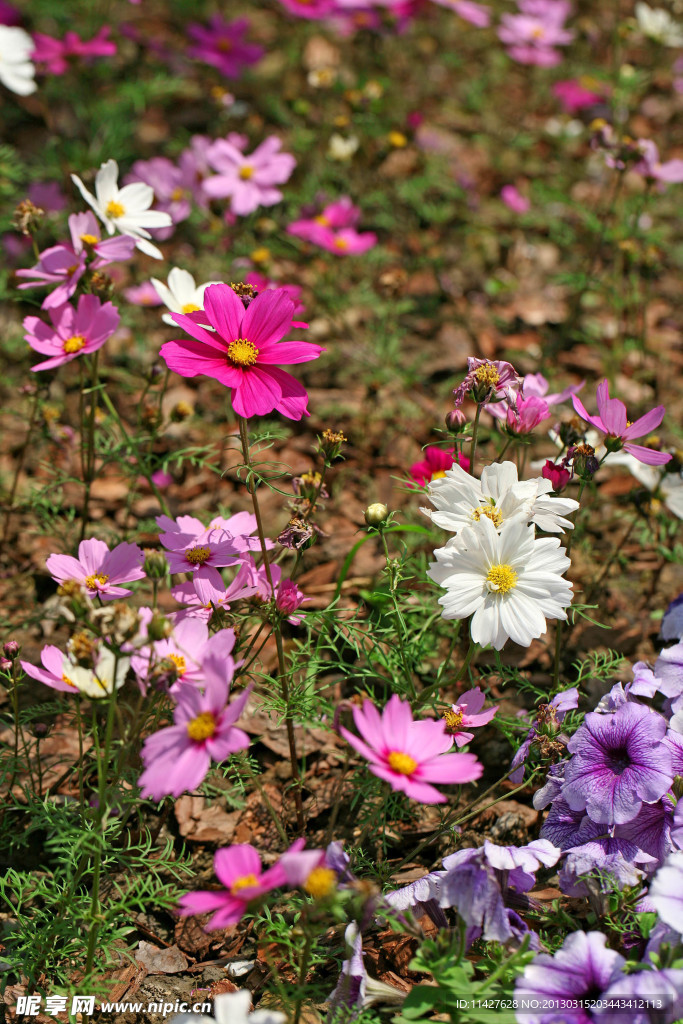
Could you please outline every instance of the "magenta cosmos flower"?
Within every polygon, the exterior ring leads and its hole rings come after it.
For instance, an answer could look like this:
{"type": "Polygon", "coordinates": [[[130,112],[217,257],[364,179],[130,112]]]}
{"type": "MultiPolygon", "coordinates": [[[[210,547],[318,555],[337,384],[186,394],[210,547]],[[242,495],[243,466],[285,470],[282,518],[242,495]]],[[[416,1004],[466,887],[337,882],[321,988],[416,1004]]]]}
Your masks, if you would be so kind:
{"type": "Polygon", "coordinates": [[[121,543],[112,550],[102,541],[95,538],[80,541],[77,558],[63,554],[51,554],[46,562],[46,568],[53,578],[60,584],[73,580],[85,587],[90,598],[98,596],[103,600],[114,600],[128,596],[133,592],[119,585],[145,578],[143,567],[144,553],[137,545],[130,543],[121,543]]]}
{"type": "Polygon", "coordinates": [[[457,454],[453,449],[445,450],[435,446],[429,446],[424,451],[425,459],[410,465],[409,474],[414,481],[421,486],[425,486],[433,480],[445,477],[446,471],[452,468],[454,464],[458,464],[468,473],[471,462],[468,457],[461,454],[457,454]]]}
{"type": "Polygon", "coordinates": [[[250,28],[248,18],[239,18],[229,22],[224,20],[218,13],[210,17],[207,27],[193,22],[188,27],[188,33],[195,43],[188,51],[189,56],[211,65],[227,78],[233,79],[238,78],[244,67],[255,63],[263,56],[264,50],[258,45],[246,43],[243,39],[250,28]]]}
{"type": "Polygon", "coordinates": [[[143,746],[141,754],[145,769],[139,780],[142,797],[158,801],[169,795],[177,797],[196,788],[206,776],[212,762],[222,762],[232,754],[249,746],[250,740],[245,732],[235,727],[235,723],[242,714],[252,688],[245,689],[233,702],[228,703],[232,671],[227,671],[219,658],[208,658],[204,664],[204,693],[193,685],[181,685],[176,694],[177,703],[174,712],[174,724],[149,736],[143,746]]]}
{"type": "MultiPolygon", "coordinates": [[[[250,902],[270,891],[288,883],[285,870],[280,861],[264,872],[258,851],[251,844],[238,844],[216,852],[214,859],[214,872],[224,887],[224,891],[199,891],[187,894],[178,901],[180,916],[202,914],[212,911],[217,911],[205,926],[206,930],[224,928],[239,922],[244,915],[250,902]]],[[[289,850],[300,849],[301,841],[297,841],[289,850]]]]}
{"type": "Polygon", "coordinates": [[[282,192],[273,186],[282,184],[288,180],[296,164],[295,158],[290,154],[280,152],[282,142],[275,136],[270,136],[247,156],[227,139],[216,140],[209,148],[206,155],[210,166],[218,173],[203,181],[203,189],[209,198],[231,198],[230,209],[234,215],[245,216],[255,211],[258,207],[274,205],[282,199],[282,192]]]}
{"type": "Polygon", "coordinates": [[[605,435],[605,446],[610,453],[623,449],[639,461],[648,465],[662,465],[670,461],[672,454],[657,451],[637,444],[633,444],[631,440],[643,437],[658,427],[664,418],[665,407],[661,404],[632,423],[628,422],[626,407],[620,400],[609,398],[609,382],[605,379],[597,388],[598,417],[589,415],[583,404],[576,395],[571,396],[574,408],[578,415],[605,435]]]}
{"type": "Polygon", "coordinates": [[[474,737],[473,733],[462,731],[463,728],[478,728],[490,722],[499,709],[495,707],[482,711],[486,699],[479,687],[475,687],[462,695],[444,715],[447,729],[457,746],[462,746],[470,742],[474,737]]]}
{"type": "Polygon", "coordinates": [[[172,314],[173,320],[195,340],[175,340],[162,345],[160,352],[170,369],[185,377],[204,375],[212,377],[231,389],[232,406],[237,414],[247,418],[277,411],[289,419],[298,420],[308,414],[306,390],[296,379],[275,365],[305,362],[318,358],[324,349],[316,345],[299,341],[280,341],[296,325],[292,318],[295,307],[289,296],[281,290],[266,291],[255,298],[246,309],[229,285],[217,284],[207,287],[204,296],[204,311],[188,315],[172,314]],[[202,327],[202,323],[213,328],[211,332],[202,327]]]}
{"type": "Polygon", "coordinates": [[[336,255],[351,255],[365,252],[377,243],[377,236],[372,232],[358,232],[355,227],[360,218],[361,212],[347,195],[327,205],[316,217],[302,219],[292,222],[287,228],[287,233],[319,246],[336,255]]]}
{"type": "Polygon", "coordinates": [[[103,305],[95,295],[80,295],[77,310],[69,304],[49,311],[52,326],[34,316],[24,318],[25,339],[33,349],[50,358],[32,367],[32,371],[51,369],[73,360],[79,356],[89,354],[100,348],[113,333],[119,324],[119,313],[110,301],[103,305]]]}
{"type": "Polygon", "coordinates": [[[423,803],[443,803],[447,798],[429,783],[458,784],[475,780],[481,776],[483,768],[474,755],[467,753],[446,753],[452,746],[453,739],[446,731],[446,722],[429,720],[414,721],[409,704],[393,694],[380,716],[376,706],[365,700],[362,709],[353,708],[354,720],[363,740],[341,727],[340,732],[349,743],[370,762],[370,771],[390,784],[392,789],[403,791],[406,795],[423,803]]]}
{"type": "Polygon", "coordinates": [[[63,75],[68,71],[68,58],[88,58],[113,56],[118,48],[108,37],[111,30],[109,26],[103,26],[92,40],[82,40],[74,31],[67,31],[62,40],[37,32],[32,35],[35,47],[31,55],[32,61],[41,66],[38,70],[54,75],[63,75]]]}

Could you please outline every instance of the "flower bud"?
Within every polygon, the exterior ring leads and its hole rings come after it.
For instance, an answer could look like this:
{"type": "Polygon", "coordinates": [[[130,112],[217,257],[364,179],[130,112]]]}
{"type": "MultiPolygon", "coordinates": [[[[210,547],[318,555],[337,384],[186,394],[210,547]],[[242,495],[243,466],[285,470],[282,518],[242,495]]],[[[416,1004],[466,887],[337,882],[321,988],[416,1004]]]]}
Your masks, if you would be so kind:
{"type": "Polygon", "coordinates": [[[445,420],[446,426],[448,430],[457,435],[461,434],[463,429],[468,422],[466,416],[461,409],[453,409],[446,415],[445,420]]]}
{"type": "Polygon", "coordinates": [[[590,479],[597,471],[599,467],[599,462],[595,454],[595,449],[591,446],[585,443],[569,447],[567,454],[567,461],[571,461],[574,472],[582,479],[590,479]]]}
{"type": "Polygon", "coordinates": [[[368,526],[377,528],[384,524],[389,514],[389,509],[384,503],[373,503],[365,510],[364,515],[365,521],[368,526]]]}
{"type": "Polygon", "coordinates": [[[148,636],[151,641],[156,641],[168,638],[172,634],[173,626],[171,622],[156,608],[153,613],[152,617],[148,625],[148,636]]]}
{"type": "Polygon", "coordinates": [[[6,658],[0,655],[0,671],[9,673],[12,669],[12,662],[6,658]]]}
{"type": "Polygon", "coordinates": [[[289,615],[296,611],[305,600],[307,600],[304,594],[298,587],[295,582],[288,578],[282,580],[278,588],[276,599],[276,606],[279,611],[285,615],[289,615]]]}
{"type": "Polygon", "coordinates": [[[16,640],[9,640],[3,646],[3,652],[6,658],[12,661],[16,658],[20,650],[20,646],[16,640]]]}
{"type": "Polygon", "coordinates": [[[343,444],[348,440],[341,431],[334,431],[327,428],[318,439],[321,451],[326,461],[330,463],[341,457],[341,451],[343,444]]]}
{"type": "Polygon", "coordinates": [[[544,479],[550,480],[555,493],[561,492],[570,480],[572,474],[561,464],[556,464],[547,459],[541,474],[544,479]]]}
{"type": "Polygon", "coordinates": [[[152,579],[163,579],[168,572],[169,566],[166,558],[162,551],[152,549],[144,549],[145,560],[143,567],[145,574],[152,579]]]}

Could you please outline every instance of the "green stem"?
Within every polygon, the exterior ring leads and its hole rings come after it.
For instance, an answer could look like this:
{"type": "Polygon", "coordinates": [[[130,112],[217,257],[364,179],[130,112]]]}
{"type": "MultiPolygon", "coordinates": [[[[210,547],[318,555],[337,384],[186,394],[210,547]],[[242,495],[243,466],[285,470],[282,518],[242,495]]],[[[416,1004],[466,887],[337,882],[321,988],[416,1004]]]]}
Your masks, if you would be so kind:
{"type": "MultiPolygon", "coordinates": [[[[90,407],[87,430],[86,441],[85,488],[82,517],[80,540],[84,539],[87,527],[91,487],[94,476],[95,455],[94,450],[95,422],[96,417],[99,351],[96,350],[92,358],[92,372],[90,394],[90,407]]],[[[80,397],[83,399],[83,389],[80,397]]]]}
{"type": "Polygon", "coordinates": [[[405,645],[405,637],[407,633],[407,627],[401,611],[396,593],[400,571],[396,560],[393,560],[390,556],[386,539],[383,529],[380,526],[379,531],[385,555],[387,571],[390,581],[390,593],[395,616],[399,626],[397,633],[399,648],[399,654],[408,687],[413,701],[417,696],[413,676],[408,660],[405,645]]]}
{"type": "MultiPolygon", "coordinates": [[[[285,718],[292,775],[295,782],[294,793],[297,824],[297,829],[301,835],[304,830],[304,821],[301,782],[293,723],[291,715],[290,693],[287,680],[280,618],[273,625],[273,632],[275,637],[278,662],[278,679],[285,708],[285,718]]],[[[275,592],[260,507],[257,496],[250,455],[247,422],[242,416],[238,416],[239,431],[244,461],[247,471],[247,485],[252,501],[266,576],[270,588],[271,600],[275,601],[275,592]]]]}
{"type": "Polygon", "coordinates": [[[474,476],[479,424],[482,405],[478,404],[477,405],[475,416],[473,423],[470,457],[470,475],[474,476]]]}
{"type": "MultiPolygon", "coordinates": [[[[553,685],[556,689],[559,685],[560,665],[562,646],[562,641],[564,620],[559,619],[557,623],[554,658],[553,679],[553,685]]],[[[568,536],[567,545],[565,551],[568,558],[570,555],[574,534],[579,516],[582,510],[580,504],[582,496],[586,483],[586,479],[582,477],[580,481],[577,499],[579,503],[579,508],[575,511],[574,528],[568,536]]]]}
{"type": "Polygon", "coordinates": [[[20,475],[24,464],[26,453],[34,428],[39,406],[39,391],[37,387],[32,406],[26,437],[24,443],[18,456],[6,508],[2,540],[4,545],[7,540],[12,512],[20,475]]]}

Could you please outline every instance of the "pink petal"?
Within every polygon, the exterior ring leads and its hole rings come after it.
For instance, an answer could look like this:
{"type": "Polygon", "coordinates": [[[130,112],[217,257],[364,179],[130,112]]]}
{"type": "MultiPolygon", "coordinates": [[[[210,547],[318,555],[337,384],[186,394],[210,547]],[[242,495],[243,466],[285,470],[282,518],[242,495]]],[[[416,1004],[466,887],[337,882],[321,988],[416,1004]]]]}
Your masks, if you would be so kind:
{"type": "Polygon", "coordinates": [[[273,373],[265,370],[260,370],[256,365],[244,372],[241,384],[233,389],[232,402],[234,410],[237,414],[248,418],[255,415],[265,415],[274,410],[282,396],[282,390],[273,373]]]}
{"type": "Polygon", "coordinates": [[[266,290],[250,303],[244,315],[244,319],[242,324],[243,336],[251,341],[260,350],[275,344],[290,330],[295,306],[288,294],[282,290],[266,290]]]}
{"type": "Polygon", "coordinates": [[[625,440],[628,440],[642,437],[649,433],[660,425],[665,415],[665,406],[661,405],[654,408],[649,412],[638,419],[627,428],[622,435],[625,440]]]}
{"type": "Polygon", "coordinates": [[[229,285],[221,284],[215,284],[208,287],[204,294],[204,309],[212,325],[228,344],[241,337],[248,337],[243,319],[246,321],[243,304],[229,285]]]}
{"type": "Polygon", "coordinates": [[[258,879],[262,872],[262,867],[259,855],[255,848],[249,844],[237,844],[227,848],[220,849],[215,853],[214,864],[214,869],[216,876],[222,884],[228,888],[233,884],[235,880],[252,874],[258,879]]]}
{"type": "Polygon", "coordinates": [[[647,465],[663,465],[669,462],[673,458],[671,454],[658,451],[642,446],[628,443],[624,445],[624,450],[630,454],[639,461],[647,465]]]}

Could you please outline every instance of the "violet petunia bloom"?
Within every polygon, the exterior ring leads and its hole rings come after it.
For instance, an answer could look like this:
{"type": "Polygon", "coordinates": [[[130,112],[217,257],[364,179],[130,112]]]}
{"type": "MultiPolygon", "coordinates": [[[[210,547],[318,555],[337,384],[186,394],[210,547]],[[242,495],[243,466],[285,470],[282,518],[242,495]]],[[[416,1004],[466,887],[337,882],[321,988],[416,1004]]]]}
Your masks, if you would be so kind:
{"type": "Polygon", "coordinates": [[[573,394],[572,399],[575,410],[579,416],[605,435],[604,445],[610,453],[623,449],[647,465],[663,465],[672,459],[672,455],[632,443],[634,439],[642,438],[655,429],[662,423],[666,408],[661,404],[629,425],[626,407],[620,400],[609,398],[609,382],[605,379],[597,388],[597,396],[598,416],[590,416],[580,399],[573,394]]]}
{"type": "Polygon", "coordinates": [[[447,798],[429,783],[456,784],[473,781],[481,776],[483,768],[474,755],[467,753],[446,753],[452,745],[452,739],[446,731],[444,722],[429,720],[414,721],[409,704],[393,694],[380,716],[376,706],[369,701],[364,702],[362,709],[354,707],[353,714],[355,723],[362,736],[363,741],[344,728],[339,729],[342,736],[368,761],[371,772],[391,785],[392,789],[404,792],[407,796],[424,803],[445,803],[447,798]]]}
{"type": "Polygon", "coordinates": [[[119,585],[145,578],[143,567],[145,554],[137,545],[130,543],[121,543],[111,550],[104,542],[95,538],[80,541],[77,558],[63,554],[51,554],[46,561],[46,567],[51,576],[60,584],[70,581],[74,581],[82,585],[91,599],[98,596],[105,601],[115,600],[129,596],[132,592],[119,585]]]}
{"type": "Polygon", "coordinates": [[[460,695],[457,703],[452,704],[451,709],[446,711],[444,715],[447,730],[458,747],[462,746],[468,743],[474,738],[474,734],[463,730],[469,728],[479,728],[491,721],[497,712],[499,707],[495,707],[482,711],[485,700],[485,696],[478,686],[460,695]]]}
{"type": "MultiPolygon", "coordinates": [[[[260,857],[257,850],[250,844],[238,844],[217,851],[214,858],[214,871],[218,879],[224,887],[223,891],[198,891],[187,894],[179,900],[179,912],[181,916],[200,914],[216,910],[215,914],[205,926],[206,930],[225,928],[239,922],[245,913],[250,902],[272,890],[287,884],[287,876],[281,860],[263,873],[260,857]]],[[[290,849],[300,849],[300,841],[296,841],[290,849]]]]}
{"type": "Polygon", "coordinates": [[[192,340],[180,339],[163,344],[160,351],[170,369],[185,377],[204,375],[212,377],[231,389],[231,400],[235,413],[246,418],[278,412],[293,421],[308,415],[306,390],[295,378],[275,365],[306,362],[317,358],[324,350],[320,346],[299,341],[284,342],[280,340],[297,324],[292,320],[295,307],[289,296],[280,290],[267,291],[254,298],[247,310],[229,285],[217,284],[207,288],[204,297],[204,311],[188,315],[172,314],[174,321],[190,335],[192,340]],[[202,325],[214,328],[211,332],[202,325]]]}
{"type": "Polygon", "coordinates": [[[79,297],[77,308],[67,305],[48,310],[52,326],[34,316],[27,316],[22,323],[26,331],[25,339],[34,350],[51,357],[31,368],[33,372],[55,368],[82,355],[88,355],[102,347],[118,326],[120,318],[116,307],[110,302],[103,304],[95,295],[85,294],[79,297]]]}
{"type": "Polygon", "coordinates": [[[116,44],[108,38],[111,30],[109,26],[103,26],[91,40],[82,40],[74,31],[67,31],[63,39],[57,39],[39,32],[32,34],[35,48],[31,56],[32,60],[38,67],[38,72],[54,75],[63,75],[68,71],[68,58],[88,58],[113,56],[117,50],[116,44]]]}
{"type": "Polygon", "coordinates": [[[639,813],[644,803],[655,803],[670,789],[673,779],[670,752],[662,742],[668,726],[664,718],[643,705],[627,702],[612,714],[589,713],[567,745],[572,756],[566,767],[562,795],[573,810],[585,809],[591,820],[609,825],[629,823],[639,813]]]}
{"type": "Polygon", "coordinates": [[[244,67],[254,64],[260,60],[264,53],[263,48],[257,45],[246,43],[244,38],[249,29],[250,24],[247,18],[239,18],[228,22],[219,13],[211,16],[206,26],[194,22],[189,24],[187,31],[195,44],[188,49],[188,56],[211,65],[227,78],[234,79],[239,77],[244,67]]]}
{"type": "Polygon", "coordinates": [[[515,996],[518,1001],[527,1001],[527,1005],[537,1003],[539,1010],[523,1010],[515,1015],[520,1024],[548,1024],[552,1021],[562,1021],[566,1024],[590,1024],[593,1019],[589,1006],[581,1007],[582,997],[597,998],[621,977],[625,959],[617,952],[606,947],[606,937],[603,933],[578,931],[567,936],[562,946],[554,955],[540,953],[526,968],[516,984],[515,996]],[[556,1001],[556,1009],[551,1006],[543,1008],[552,1001],[556,1001]],[[570,1006],[565,1008],[564,1001],[570,1001],[570,1006]]]}
{"type": "Polygon", "coordinates": [[[683,849],[671,853],[655,875],[650,887],[649,896],[660,918],[668,925],[679,933],[683,935],[683,849]]]}
{"type": "Polygon", "coordinates": [[[89,252],[94,256],[89,269],[96,270],[113,262],[125,261],[133,255],[135,244],[134,239],[124,236],[102,239],[98,224],[91,212],[70,215],[68,222],[72,243],[62,243],[47,249],[40,253],[39,261],[33,268],[16,270],[16,277],[27,278],[26,283],[18,285],[19,290],[37,286],[56,285],[42,303],[43,310],[63,306],[75,292],[79,281],[87,267],[89,252]]]}
{"type": "Polygon", "coordinates": [[[679,641],[683,640],[683,593],[681,593],[669,604],[663,616],[660,628],[660,636],[663,641],[679,641]]]}
{"type": "Polygon", "coordinates": [[[246,216],[262,206],[271,206],[283,199],[282,192],[276,186],[288,181],[297,162],[291,154],[280,152],[282,143],[276,136],[269,136],[250,155],[246,155],[226,139],[217,139],[207,151],[207,160],[216,174],[205,179],[202,186],[207,197],[220,199],[231,198],[230,209],[236,216],[246,216]]]}
{"type": "Polygon", "coordinates": [[[596,1006],[593,1012],[593,1024],[675,1024],[680,1021],[683,1010],[683,968],[666,968],[662,970],[637,971],[619,980],[606,991],[600,1005],[596,1006]]]}

